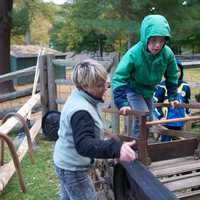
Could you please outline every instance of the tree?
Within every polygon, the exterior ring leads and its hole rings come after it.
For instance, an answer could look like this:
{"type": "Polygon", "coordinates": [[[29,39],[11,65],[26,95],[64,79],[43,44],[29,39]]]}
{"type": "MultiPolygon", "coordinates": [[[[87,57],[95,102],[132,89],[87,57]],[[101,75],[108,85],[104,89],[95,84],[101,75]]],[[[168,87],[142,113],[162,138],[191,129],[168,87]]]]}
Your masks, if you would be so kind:
{"type": "MultiPolygon", "coordinates": [[[[10,42],[11,24],[11,14],[13,2],[12,0],[1,0],[0,3],[0,75],[10,72],[10,42]]],[[[0,92],[0,94],[5,94],[3,93],[9,92],[14,90],[13,85],[11,81],[8,81],[1,83],[0,92]]]]}

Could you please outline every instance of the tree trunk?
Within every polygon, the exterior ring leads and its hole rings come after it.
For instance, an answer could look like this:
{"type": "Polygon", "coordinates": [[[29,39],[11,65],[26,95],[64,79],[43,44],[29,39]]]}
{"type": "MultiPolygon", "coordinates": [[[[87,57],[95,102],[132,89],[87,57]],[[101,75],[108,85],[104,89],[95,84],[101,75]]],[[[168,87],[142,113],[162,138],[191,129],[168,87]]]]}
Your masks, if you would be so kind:
{"type": "MultiPolygon", "coordinates": [[[[13,2],[13,0],[1,0],[0,3],[0,75],[11,72],[10,71],[10,42],[11,24],[11,14],[13,2]]],[[[8,81],[1,83],[0,92],[0,94],[3,94],[12,91],[14,91],[14,89],[13,85],[11,81],[8,81]]]]}
{"type": "Polygon", "coordinates": [[[27,30],[24,37],[25,39],[25,45],[30,45],[31,43],[31,34],[30,30],[27,30]]]}

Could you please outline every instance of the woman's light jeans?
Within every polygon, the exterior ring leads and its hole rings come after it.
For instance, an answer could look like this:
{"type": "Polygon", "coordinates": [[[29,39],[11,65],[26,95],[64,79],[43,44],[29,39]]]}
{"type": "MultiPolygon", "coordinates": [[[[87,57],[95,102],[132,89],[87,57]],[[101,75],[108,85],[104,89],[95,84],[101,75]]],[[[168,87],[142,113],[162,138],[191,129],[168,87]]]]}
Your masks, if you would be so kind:
{"type": "Polygon", "coordinates": [[[90,177],[88,173],[88,171],[71,171],[62,169],[56,166],[55,167],[56,173],[59,179],[60,183],[60,200],[97,200],[96,193],[94,186],[90,177]]]}
{"type": "MultiPolygon", "coordinates": [[[[133,92],[128,91],[130,92],[127,93],[127,97],[130,105],[134,111],[144,112],[148,112],[150,113],[149,117],[150,118],[146,120],[152,120],[153,118],[153,113],[152,115],[153,110],[152,105],[153,107],[152,98],[146,99],[144,97],[133,92]]],[[[132,137],[136,139],[138,139],[140,136],[140,122],[139,117],[134,116],[133,118],[132,133],[132,137]]]]}

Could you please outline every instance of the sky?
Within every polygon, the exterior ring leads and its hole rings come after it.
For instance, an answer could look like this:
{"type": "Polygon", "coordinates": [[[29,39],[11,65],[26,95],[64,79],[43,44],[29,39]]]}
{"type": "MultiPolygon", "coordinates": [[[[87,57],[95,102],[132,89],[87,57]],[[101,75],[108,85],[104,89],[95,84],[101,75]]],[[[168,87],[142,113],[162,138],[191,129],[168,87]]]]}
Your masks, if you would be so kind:
{"type": "Polygon", "coordinates": [[[53,2],[53,3],[61,5],[62,4],[68,0],[42,0],[45,2],[53,2]]]}

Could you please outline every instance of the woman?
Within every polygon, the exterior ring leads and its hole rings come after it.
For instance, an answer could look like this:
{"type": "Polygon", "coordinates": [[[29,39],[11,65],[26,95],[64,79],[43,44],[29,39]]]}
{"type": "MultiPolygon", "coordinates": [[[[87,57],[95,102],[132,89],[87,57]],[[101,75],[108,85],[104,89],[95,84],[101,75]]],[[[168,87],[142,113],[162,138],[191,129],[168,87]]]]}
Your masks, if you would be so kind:
{"type": "Polygon", "coordinates": [[[103,102],[103,96],[106,90],[107,73],[104,67],[95,61],[90,59],[82,62],[76,65],[73,70],[73,81],[76,87],[67,100],[62,111],[60,121],[60,127],[58,133],[59,137],[56,143],[54,153],[54,161],[56,170],[60,183],[60,200],[96,200],[97,198],[94,186],[88,174],[88,170],[93,163],[95,158],[118,158],[123,161],[133,161],[135,158],[135,153],[131,147],[136,141],[122,143],[121,141],[113,138],[108,140],[102,140],[103,132],[103,123],[99,109],[99,103],[103,102]]]}

